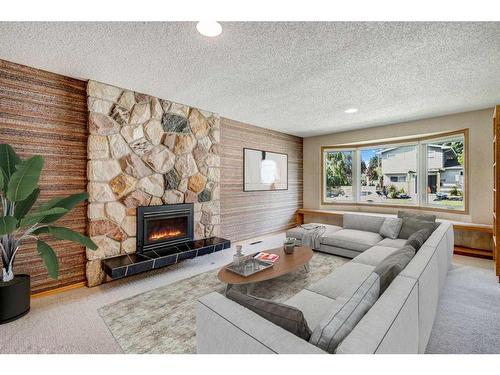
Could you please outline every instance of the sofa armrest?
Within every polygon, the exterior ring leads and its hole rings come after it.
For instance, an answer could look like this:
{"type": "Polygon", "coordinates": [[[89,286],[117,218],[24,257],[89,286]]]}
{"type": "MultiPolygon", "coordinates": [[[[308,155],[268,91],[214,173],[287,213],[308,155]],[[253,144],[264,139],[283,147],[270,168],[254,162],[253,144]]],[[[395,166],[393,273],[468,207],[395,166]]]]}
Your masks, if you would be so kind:
{"type": "Polygon", "coordinates": [[[326,352],[274,324],[244,307],[216,292],[213,292],[197,300],[196,311],[196,324],[197,352],[203,354],[244,354],[257,353],[261,354],[270,353],[305,354],[325,354],[326,352]]]}

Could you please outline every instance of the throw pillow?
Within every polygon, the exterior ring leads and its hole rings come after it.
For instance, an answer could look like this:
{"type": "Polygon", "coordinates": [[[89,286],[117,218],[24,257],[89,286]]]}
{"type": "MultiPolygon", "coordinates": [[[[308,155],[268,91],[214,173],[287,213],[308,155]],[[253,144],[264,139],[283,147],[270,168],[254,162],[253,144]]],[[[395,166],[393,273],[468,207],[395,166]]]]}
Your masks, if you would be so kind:
{"type": "Polygon", "coordinates": [[[386,257],[383,261],[376,266],[373,272],[379,275],[380,279],[380,294],[382,294],[388,287],[397,275],[402,271],[415,255],[415,250],[412,246],[406,245],[399,249],[390,255],[386,257]]]}
{"type": "Polygon", "coordinates": [[[403,219],[399,218],[393,218],[388,217],[384,221],[379,231],[379,234],[383,237],[389,238],[392,239],[396,239],[398,236],[403,223],[403,219]]]}
{"type": "Polygon", "coordinates": [[[436,215],[427,214],[415,213],[400,210],[399,212],[398,210],[398,218],[411,218],[426,221],[435,222],[436,218],[436,215]]]}
{"type": "Polygon", "coordinates": [[[425,221],[409,217],[406,217],[402,219],[403,221],[402,226],[400,231],[398,237],[402,239],[407,239],[414,233],[422,229],[427,229],[433,232],[436,227],[436,223],[429,221],[425,221]]]}
{"type": "Polygon", "coordinates": [[[311,335],[311,331],[302,312],[297,308],[269,300],[241,293],[231,288],[226,295],[227,297],[275,324],[288,331],[305,340],[309,340],[311,335]]]}
{"type": "Polygon", "coordinates": [[[429,238],[432,233],[432,232],[429,228],[426,228],[419,230],[411,235],[406,242],[405,245],[409,245],[413,247],[416,251],[418,251],[425,241],[429,238]]]}
{"type": "Polygon", "coordinates": [[[330,353],[334,353],[338,346],[351,332],[358,323],[374,304],[377,300],[379,295],[379,276],[372,272],[351,297],[345,300],[345,302],[340,308],[336,307],[327,313],[322,321],[315,328],[309,341],[312,344],[330,353]]]}

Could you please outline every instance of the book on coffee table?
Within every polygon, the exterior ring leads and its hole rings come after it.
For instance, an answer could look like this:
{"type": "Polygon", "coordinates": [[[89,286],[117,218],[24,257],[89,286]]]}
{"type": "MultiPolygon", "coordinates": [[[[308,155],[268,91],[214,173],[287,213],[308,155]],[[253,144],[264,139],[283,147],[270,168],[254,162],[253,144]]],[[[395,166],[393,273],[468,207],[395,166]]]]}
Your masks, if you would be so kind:
{"type": "Polygon", "coordinates": [[[274,263],[275,262],[279,259],[279,255],[273,254],[271,253],[261,252],[254,256],[255,259],[263,260],[262,261],[270,262],[274,263]]]}

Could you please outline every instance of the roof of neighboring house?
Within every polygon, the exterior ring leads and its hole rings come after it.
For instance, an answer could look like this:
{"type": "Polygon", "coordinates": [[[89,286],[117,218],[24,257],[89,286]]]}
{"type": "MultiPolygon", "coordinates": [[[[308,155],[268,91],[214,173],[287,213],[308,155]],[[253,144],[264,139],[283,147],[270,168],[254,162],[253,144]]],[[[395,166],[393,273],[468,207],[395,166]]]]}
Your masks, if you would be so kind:
{"type": "Polygon", "coordinates": [[[397,150],[395,149],[406,147],[406,148],[411,146],[400,146],[396,147],[392,147],[384,149],[378,152],[381,154],[394,150],[397,150]]]}
{"type": "Polygon", "coordinates": [[[449,146],[436,144],[428,144],[428,146],[433,147],[440,148],[444,150],[451,149],[453,149],[449,146]]]}
{"type": "Polygon", "coordinates": [[[444,151],[444,156],[443,154],[444,159],[444,163],[443,167],[446,168],[452,167],[461,166],[458,160],[457,155],[454,149],[450,148],[444,151]]]}

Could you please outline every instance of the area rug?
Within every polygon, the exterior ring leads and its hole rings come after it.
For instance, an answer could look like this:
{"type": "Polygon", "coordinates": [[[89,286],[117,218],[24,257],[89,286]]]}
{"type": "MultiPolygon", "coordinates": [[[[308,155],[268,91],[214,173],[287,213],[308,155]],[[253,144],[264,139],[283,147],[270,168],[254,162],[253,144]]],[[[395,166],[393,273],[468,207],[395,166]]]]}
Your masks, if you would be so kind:
{"type": "MultiPolygon", "coordinates": [[[[122,349],[124,353],[161,353],[165,354],[174,353],[196,353],[196,330],[195,307],[198,298],[214,291],[223,293],[225,285],[217,279],[217,270],[212,270],[175,283],[164,286],[102,307],[98,311],[104,321],[122,349]]],[[[324,277],[340,266],[348,261],[348,259],[321,253],[314,253],[313,257],[310,262],[310,272],[308,273],[302,268],[282,277],[257,284],[252,294],[257,296],[282,302],[312,283],[324,277]]]]}

